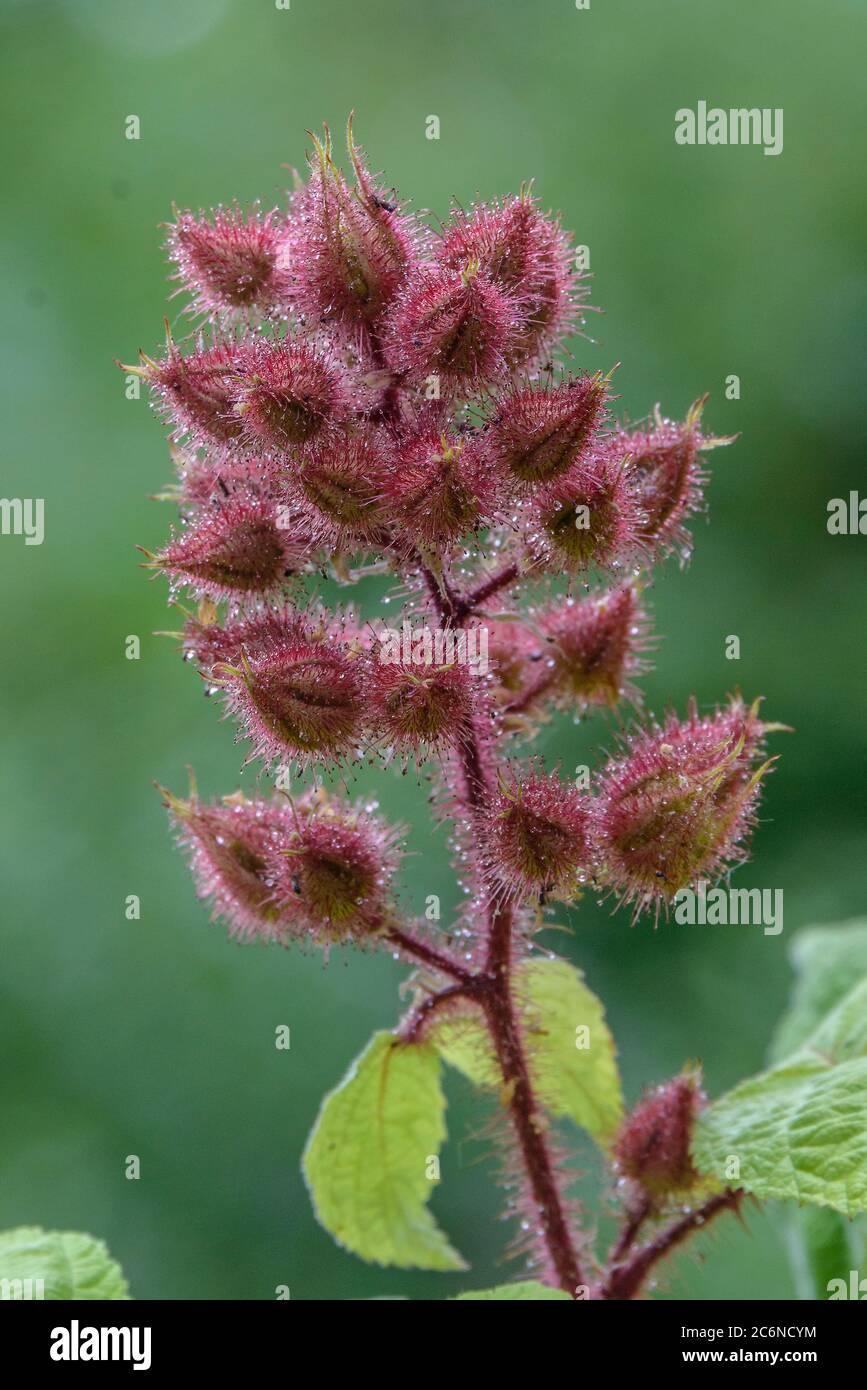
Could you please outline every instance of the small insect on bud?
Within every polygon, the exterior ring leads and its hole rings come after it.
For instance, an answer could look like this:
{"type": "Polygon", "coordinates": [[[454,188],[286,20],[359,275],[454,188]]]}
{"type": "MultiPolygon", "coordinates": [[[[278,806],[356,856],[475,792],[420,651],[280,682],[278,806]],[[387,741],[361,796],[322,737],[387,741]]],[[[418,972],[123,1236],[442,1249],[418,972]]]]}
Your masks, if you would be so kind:
{"type": "Polygon", "coordinates": [[[348,644],[342,648],[333,641],[303,634],[297,630],[270,644],[268,650],[254,657],[242,651],[239,667],[227,664],[212,667],[211,678],[225,690],[228,710],[239,719],[243,732],[254,746],[249,759],[260,758],[267,764],[290,757],[302,766],[314,761],[337,762],[356,753],[364,722],[364,678],[360,653],[348,644]]]}
{"type": "Polygon", "coordinates": [[[264,312],[286,300],[287,278],[277,265],[281,242],[281,230],[275,210],[264,214],[255,206],[249,215],[236,207],[216,209],[209,219],[203,212],[197,216],[188,211],[180,212],[168,231],[167,251],[176,268],[175,277],[192,296],[189,312],[195,315],[231,319],[246,316],[253,310],[264,312]]]}
{"type": "Polygon", "coordinates": [[[698,427],[707,397],[694,403],[682,424],[663,419],[657,407],[654,428],[649,430],[619,431],[612,442],[612,452],[628,459],[629,472],[635,483],[637,499],[645,515],[638,534],[652,549],[664,556],[678,549],[683,560],[687,560],[691,547],[691,538],[684,522],[703,507],[703,489],[708,476],[701,464],[700,455],[710,449],[732,443],[735,437],[715,437],[703,435],[698,427]]]}
{"type": "Polygon", "coordinates": [[[155,362],[142,353],[140,367],[120,366],[123,371],[137,373],[151,385],[157,405],[173,426],[173,438],[179,439],[189,435],[196,444],[216,443],[227,446],[238,442],[242,432],[242,424],[234,410],[237,377],[247,354],[244,346],[234,342],[219,342],[212,346],[199,345],[195,351],[184,357],[174,343],[166,322],[167,349],[165,358],[155,362]]]}
{"type": "Polygon", "coordinates": [[[701,878],[710,880],[745,857],[742,843],[751,827],[762,780],[774,759],[753,770],[766,733],[777,726],[764,725],[758,718],[758,701],[749,708],[735,696],[726,709],[700,719],[693,701],[685,722],[670,714],[663,727],[640,732],[630,739],[625,756],[609,763],[602,773],[594,815],[594,830],[601,877],[627,903],[633,903],[635,916],[654,901],[658,907],[701,878]]]}
{"type": "Polygon", "coordinates": [[[278,455],[294,447],[309,444],[329,427],[341,423],[348,414],[347,396],[341,376],[335,364],[305,341],[279,339],[260,341],[250,350],[238,380],[234,400],[235,415],[241,420],[246,438],[253,447],[266,448],[278,455]]]}
{"type": "Polygon", "coordinates": [[[395,457],[387,491],[389,502],[411,540],[433,547],[452,543],[490,518],[496,507],[497,494],[486,459],[467,451],[460,436],[432,428],[403,441],[395,457]]]}
{"type": "Polygon", "coordinates": [[[668,1197],[679,1198],[700,1179],[691,1161],[690,1148],[695,1119],[705,1100],[699,1073],[686,1072],[657,1087],[643,1098],[626,1118],[614,1147],[614,1158],[619,1172],[639,1185],[645,1196],[655,1203],[668,1197]]]}
{"type": "Polygon", "coordinates": [[[420,386],[429,376],[436,375],[443,396],[470,396],[487,384],[502,378],[506,370],[505,353],[515,326],[515,305],[472,261],[458,270],[425,269],[413,277],[390,317],[386,348],[389,365],[412,386],[420,386]]]}
{"type": "Polygon", "coordinates": [[[628,469],[623,463],[603,454],[574,465],[561,477],[537,496],[532,532],[527,541],[534,551],[538,542],[547,566],[555,571],[576,574],[592,569],[615,570],[637,562],[648,549],[641,533],[643,516],[628,469]]]}
{"type": "Polygon", "coordinates": [[[272,500],[238,491],[220,504],[206,508],[158,554],[149,561],[150,566],[167,574],[175,585],[188,585],[197,597],[238,600],[275,591],[286,582],[287,577],[301,569],[306,562],[310,547],[303,536],[280,526],[277,505],[272,500]]]}
{"type": "Polygon", "coordinates": [[[413,755],[419,759],[462,737],[466,732],[473,708],[472,675],[465,664],[433,664],[431,651],[420,651],[424,643],[432,640],[432,633],[423,631],[414,641],[418,660],[406,659],[391,652],[389,639],[384,640],[372,654],[369,694],[371,728],[383,745],[390,746],[402,757],[413,755]]]}
{"type": "Polygon", "coordinates": [[[387,441],[373,431],[350,434],[334,434],[292,457],[291,470],[283,476],[289,492],[296,502],[300,515],[316,544],[326,544],[337,550],[349,548],[353,542],[365,543],[382,533],[385,516],[383,496],[390,463],[387,441]]]}
{"type": "MultiPolygon", "coordinates": [[[[541,616],[540,625],[548,640],[547,655],[551,677],[550,693],[560,707],[583,710],[591,706],[613,707],[623,698],[638,700],[639,694],[631,679],[647,669],[640,655],[648,646],[647,621],[636,586],[627,583],[597,595],[591,595],[579,601],[567,599],[541,616]]],[[[544,680],[544,666],[539,679],[544,680]]]]}
{"type": "Polygon", "coordinates": [[[372,936],[383,927],[386,917],[388,890],[397,865],[396,843],[400,833],[359,808],[328,799],[319,790],[294,806],[294,824],[289,840],[272,861],[277,902],[302,916],[309,931],[324,944],[372,936]]]}
{"type": "Polygon", "coordinates": [[[568,241],[557,221],[541,214],[528,186],[518,195],[496,204],[476,206],[468,214],[458,209],[445,227],[437,255],[442,264],[455,270],[476,259],[486,276],[517,302],[516,323],[506,352],[511,367],[529,363],[552,350],[577,325],[578,275],[573,268],[568,241]]]}
{"type": "Polygon", "coordinates": [[[553,388],[524,387],[498,402],[490,428],[472,444],[487,455],[496,471],[523,490],[548,483],[566,473],[591,446],[604,416],[608,381],[601,373],[591,376],[576,377],[553,388]]]}
{"type": "Polygon", "coordinates": [[[367,332],[394,300],[416,258],[417,231],[414,223],[372,178],[353,139],[351,116],[347,128],[347,144],[355,176],[355,189],[351,188],[333,162],[330,132],[326,128],[324,142],[314,137],[310,162],[311,181],[296,192],[280,262],[292,280],[292,300],[298,313],[338,326],[348,333],[367,332]]]}
{"type": "Polygon", "coordinates": [[[267,863],[276,850],[287,844],[294,825],[286,802],[261,799],[247,800],[239,794],[215,803],[200,803],[194,787],[188,800],[179,799],[161,788],[164,801],[181,840],[188,852],[199,898],[212,900],[213,920],[226,920],[231,934],[243,940],[285,941],[299,926],[300,915],[295,904],[277,904],[267,863]]]}
{"type": "Polygon", "coordinates": [[[556,775],[533,770],[519,779],[512,770],[508,778],[503,776],[490,808],[489,852],[492,869],[505,888],[518,896],[540,892],[567,900],[575,897],[586,875],[590,858],[588,835],[588,797],[560,781],[556,775]]]}

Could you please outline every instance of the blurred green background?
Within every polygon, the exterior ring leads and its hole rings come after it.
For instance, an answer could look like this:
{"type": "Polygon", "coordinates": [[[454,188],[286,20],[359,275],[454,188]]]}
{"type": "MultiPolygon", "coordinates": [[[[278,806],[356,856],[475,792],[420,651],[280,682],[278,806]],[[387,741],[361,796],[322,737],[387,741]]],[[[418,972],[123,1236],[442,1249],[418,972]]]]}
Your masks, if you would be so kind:
{"type": "MultiPolygon", "coordinates": [[[[169,625],[162,582],[147,583],[133,545],[159,543],[171,517],[146,497],[170,477],[161,429],[144,400],[128,402],[113,359],[158,346],[167,291],[158,227],[172,207],[282,198],[286,165],[302,163],[306,128],[342,123],[350,106],[374,165],[422,208],[515,190],[528,176],[592,255],[595,342],[576,343],[577,364],[596,370],[619,360],[620,404],[637,418],[659,401],[673,415],[709,389],[708,427],[743,438],[712,457],[711,524],[698,523],[695,559],[685,574],[668,565],[651,595],[662,643],[646,689],[649,707],[716,700],[737,684],[798,731],[774,743],[784,760],[769,784],[754,859],[736,883],[785,890],[785,931],[639,925],[588,902],[573,918],[574,936],[548,939],[581,965],[608,1005],[629,1097],[700,1056],[712,1094],[759,1067],[788,990],[787,945],[798,926],[865,910],[865,538],[827,535],[826,502],[864,484],[864,401],[859,389],[867,292],[862,244],[866,190],[855,159],[867,120],[862,68],[867,18],[858,0],[597,1],[580,13],[571,0],[365,0],[183,0],[3,0],[0,93],[5,141],[2,320],[5,496],[46,498],[45,544],[0,537],[3,601],[1,1227],[24,1223],[88,1230],[108,1240],[139,1298],[269,1299],[282,1283],[299,1299],[339,1299],[397,1292],[430,1299],[503,1278],[501,1204],[468,1088],[450,1078],[451,1133],[433,1209],[474,1268],[466,1278],[371,1269],[337,1249],[312,1219],[298,1156],[320,1101],[376,1027],[395,1021],[400,968],[376,955],[332,959],[231,945],[197,902],[150,781],[181,789],[191,762],[207,795],[234,789],[241,754],[194,674],[153,631],[169,625]],[[675,145],[674,111],[697,103],[785,108],[785,152],[675,145]],[[291,1052],[274,1050],[276,1025],[291,1026],[291,1052]],[[141,921],[124,920],[126,895],[141,895],[141,921]],[[141,661],[124,659],[126,635],[142,636],[141,661]],[[741,637],[741,661],[724,659],[726,635],[741,637]],[[141,1180],[125,1180],[126,1155],[141,1156],[141,1180]],[[725,377],[740,376],[741,401],[725,400],[725,377]],[[440,142],[424,139],[427,115],[440,116],[440,142]],[[140,116],[141,140],[123,137],[127,115],[140,116]]],[[[671,1267],[664,1294],[697,1299],[793,1297],[779,1213],[769,1210],[719,1229],[671,1267]]],[[[455,902],[442,832],[431,836],[415,779],[373,774],[385,813],[415,822],[407,876],[417,908],[429,892],[455,902]]],[[[577,765],[610,728],[558,724],[542,740],[547,755],[577,765]]]]}

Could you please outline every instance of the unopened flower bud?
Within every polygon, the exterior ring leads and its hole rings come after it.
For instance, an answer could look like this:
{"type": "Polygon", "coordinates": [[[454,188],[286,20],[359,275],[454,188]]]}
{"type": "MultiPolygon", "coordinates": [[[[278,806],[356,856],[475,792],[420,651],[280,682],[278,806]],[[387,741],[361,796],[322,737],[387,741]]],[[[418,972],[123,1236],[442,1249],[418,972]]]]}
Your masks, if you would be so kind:
{"type": "Polygon", "coordinates": [[[370,329],[393,302],[415,260],[418,235],[414,223],[374,181],[353,142],[351,117],[346,135],[355,177],[355,189],[351,188],[333,162],[330,133],[326,130],[324,142],[315,138],[310,162],[311,180],[295,194],[280,263],[292,280],[292,299],[297,311],[318,321],[333,323],[349,333],[370,329]]]}
{"type": "Polygon", "coordinates": [[[229,711],[239,719],[244,733],[254,746],[250,758],[260,758],[267,764],[290,758],[304,766],[311,761],[337,762],[355,753],[364,727],[364,682],[361,660],[356,652],[316,638],[290,631],[283,640],[269,644],[269,650],[255,657],[242,653],[240,666],[213,667],[212,677],[225,691],[229,711]]]}
{"type": "Polygon", "coordinates": [[[761,782],[773,759],[754,769],[768,728],[758,718],[758,702],[750,707],[734,696],[727,708],[701,719],[693,702],[684,721],[671,714],[663,726],[633,735],[624,756],[605,767],[595,808],[595,835],[602,880],[639,911],[653,902],[669,902],[676,893],[701,879],[709,880],[744,857],[742,844],[753,822],[761,782]]]}
{"type": "Polygon", "coordinates": [[[692,1164],[690,1149],[695,1119],[705,1099],[700,1086],[700,1074],[686,1072],[659,1086],[644,1097],[627,1117],[614,1146],[614,1157],[619,1172],[636,1183],[653,1203],[669,1197],[680,1198],[698,1181],[699,1175],[692,1164]]]}
{"type": "Polygon", "coordinates": [[[512,300],[472,263],[457,270],[427,268],[412,278],[390,317],[386,348],[389,364],[410,386],[419,386],[429,377],[436,376],[443,396],[470,396],[486,384],[503,377],[506,367],[505,353],[514,330],[515,310],[512,300]]]}
{"type": "Polygon", "coordinates": [[[261,341],[250,348],[239,376],[234,398],[234,409],[248,440],[254,447],[265,448],[279,455],[294,447],[309,444],[329,427],[343,422],[349,409],[343,381],[337,367],[322,353],[303,340],[279,339],[261,341]]]}
{"type": "Polygon", "coordinates": [[[490,807],[489,853],[492,869],[507,889],[519,895],[542,892],[566,899],[576,896],[589,864],[588,815],[589,798],[559,780],[555,775],[533,769],[519,778],[513,770],[508,778],[502,777],[498,791],[490,807]]]}
{"type": "Polygon", "coordinates": [[[354,808],[316,792],[294,806],[294,825],[287,843],[272,860],[276,901],[302,916],[309,931],[323,944],[367,937],[381,929],[385,922],[388,892],[397,861],[395,846],[399,831],[387,828],[376,818],[358,807],[354,808]]]}
{"type": "Polygon", "coordinates": [[[276,903],[268,863],[274,851],[287,843],[293,824],[287,802],[261,799],[247,800],[239,794],[211,804],[200,802],[193,788],[189,799],[180,799],[161,789],[167,809],[189,854],[198,897],[211,900],[214,919],[226,920],[231,934],[247,941],[255,939],[284,941],[298,928],[299,914],[293,903],[276,903]]]}
{"type": "Polygon", "coordinates": [[[607,379],[598,374],[574,378],[553,388],[525,387],[498,401],[495,415],[487,431],[474,442],[473,447],[484,451],[496,471],[519,486],[526,488],[548,483],[566,473],[583,455],[592,443],[605,411],[607,379]]]}
{"type": "Polygon", "coordinates": [[[432,547],[449,544],[490,518],[496,507],[497,493],[487,461],[466,449],[464,439],[432,427],[401,442],[388,482],[387,494],[390,505],[413,540],[432,547]]]}
{"type": "Polygon", "coordinates": [[[638,531],[642,539],[662,556],[678,549],[682,559],[688,558],[692,540],[684,523],[703,506],[703,488],[708,476],[701,466],[700,455],[710,449],[731,443],[733,438],[702,435],[699,426],[706,397],[693,404],[682,424],[664,419],[657,410],[653,429],[620,430],[612,442],[612,452],[627,460],[629,472],[635,484],[637,499],[644,513],[644,520],[638,531]]]}
{"type": "Polygon", "coordinates": [[[641,532],[643,516],[629,473],[622,463],[603,453],[576,464],[536,497],[533,531],[527,540],[532,550],[541,549],[543,562],[556,572],[575,574],[591,569],[618,569],[642,559],[647,547],[641,532]]]}
{"type": "Polygon", "coordinates": [[[183,355],[174,343],[166,324],[167,349],[165,358],[156,362],[141,353],[141,367],[122,366],[123,371],[139,373],[151,386],[158,406],[173,426],[173,435],[177,440],[188,434],[195,443],[217,443],[225,447],[238,442],[242,433],[242,424],[234,410],[237,376],[245,357],[245,346],[231,341],[219,342],[211,346],[200,345],[191,353],[183,355]]]}
{"type": "MultiPolygon", "coordinates": [[[[393,747],[400,756],[414,755],[420,758],[459,739],[465,734],[472,711],[473,695],[471,682],[474,678],[466,666],[455,663],[436,665],[431,658],[417,662],[390,658],[387,644],[382,644],[373,654],[370,667],[370,686],[366,692],[370,703],[370,726],[383,745],[393,747]]],[[[424,641],[424,634],[417,641],[424,641]]]]}
{"type": "Polygon", "coordinates": [[[286,484],[298,504],[299,512],[314,541],[338,549],[372,540],[382,529],[385,518],[384,495],[392,456],[385,441],[373,431],[333,434],[290,457],[290,468],[284,476],[286,484]]]}
{"type": "Polygon", "coordinates": [[[274,591],[306,563],[310,544],[300,533],[281,527],[276,502],[239,491],[221,503],[207,507],[156,556],[150,562],[151,567],[165,572],[174,583],[188,585],[196,595],[237,600],[274,591]]]}
{"type": "MultiPolygon", "coordinates": [[[[637,699],[639,695],[631,680],[646,668],[640,654],[647,648],[647,621],[636,586],[627,583],[599,594],[592,594],[581,600],[566,599],[541,615],[539,625],[548,640],[545,662],[550,673],[550,694],[561,707],[583,710],[591,706],[614,707],[622,698],[637,699]]],[[[544,681],[544,664],[538,680],[544,681]]]]}
{"type": "Polygon", "coordinates": [[[237,317],[253,310],[266,311],[286,298],[287,278],[277,265],[281,241],[280,225],[275,210],[262,214],[257,206],[249,215],[236,206],[217,210],[210,216],[181,212],[170,227],[167,243],[170,258],[176,267],[176,277],[192,295],[190,313],[212,317],[237,317]]]}
{"type": "Polygon", "coordinates": [[[442,264],[454,270],[475,259],[490,280],[517,302],[516,322],[506,351],[510,366],[526,365],[554,347],[577,324],[578,276],[573,270],[568,241],[557,221],[542,214],[527,187],[519,195],[495,204],[476,206],[468,214],[458,209],[445,227],[437,255],[442,264]]]}

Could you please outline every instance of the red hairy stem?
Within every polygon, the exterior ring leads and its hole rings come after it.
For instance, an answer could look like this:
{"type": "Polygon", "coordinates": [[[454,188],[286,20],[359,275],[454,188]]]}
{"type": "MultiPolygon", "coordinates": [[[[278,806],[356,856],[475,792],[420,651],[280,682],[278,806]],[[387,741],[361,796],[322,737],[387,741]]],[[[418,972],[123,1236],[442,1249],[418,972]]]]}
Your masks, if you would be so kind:
{"type": "Polygon", "coordinates": [[[477,989],[474,983],[457,983],[425,998],[412,1013],[401,1031],[401,1040],[408,1044],[423,1041],[424,1030],[431,1018],[441,1007],[460,998],[473,998],[477,993],[477,989]]]}
{"type": "Polygon", "coordinates": [[[613,1267],[601,1285],[591,1296],[598,1300],[627,1301],[636,1297],[654,1267],[693,1234],[702,1229],[718,1214],[727,1210],[737,1211],[744,1195],[742,1190],[727,1190],[711,1198],[701,1206],[690,1212],[636,1251],[629,1260],[613,1267]]]}
{"type": "MultiPolygon", "coordinates": [[[[581,1270],[545,1130],[545,1121],[533,1091],[512,992],[511,973],[514,922],[512,909],[492,882],[486,881],[488,900],[487,952],[483,971],[477,977],[478,993],[502,1075],[502,1092],[516,1136],[530,1194],[537,1209],[542,1237],[550,1265],[559,1287],[572,1294],[582,1282],[581,1270]]],[[[477,859],[481,859],[481,845],[477,819],[491,793],[477,730],[471,722],[456,745],[464,783],[462,801],[474,818],[473,845],[477,859]]]]}
{"type": "Polygon", "coordinates": [[[406,929],[391,925],[387,932],[388,939],[396,945],[409,956],[430,966],[460,983],[463,988],[473,985],[475,977],[457,961],[448,954],[409,933],[406,929]]]}
{"type": "Polygon", "coordinates": [[[502,589],[509,586],[518,576],[519,571],[517,563],[510,563],[492,575],[468,593],[460,606],[460,617],[463,618],[470,615],[484,602],[502,589]]]}

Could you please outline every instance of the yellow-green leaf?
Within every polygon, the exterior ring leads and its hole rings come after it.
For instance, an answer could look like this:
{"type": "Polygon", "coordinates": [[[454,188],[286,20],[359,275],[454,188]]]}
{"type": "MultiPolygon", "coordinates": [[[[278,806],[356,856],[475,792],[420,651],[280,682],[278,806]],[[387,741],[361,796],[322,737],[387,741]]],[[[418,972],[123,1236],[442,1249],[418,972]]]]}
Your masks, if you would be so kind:
{"type": "MultiPolygon", "coordinates": [[[[535,959],[518,964],[512,977],[515,1002],[522,1022],[531,1078],[538,1097],[553,1115],[569,1117],[603,1145],[612,1138],[622,1118],[623,1104],[615,1048],[599,998],[587,987],[581,974],[564,960],[535,959]]],[[[481,1088],[495,1088],[501,1078],[481,1014],[464,1013],[441,1020],[429,1035],[445,1059],[481,1088]]]]}
{"type": "Polygon", "coordinates": [[[570,1294],[560,1289],[547,1286],[535,1281],[525,1281],[496,1287],[486,1290],[470,1291],[460,1294],[452,1301],[573,1301],[570,1294]]]}
{"type": "Polygon", "coordinates": [[[102,1241],[84,1233],[47,1231],[39,1227],[20,1227],[0,1233],[0,1300],[127,1300],[129,1296],[127,1284],[121,1269],[102,1241]]]}
{"type": "Polygon", "coordinates": [[[438,1227],[426,1205],[435,1185],[436,1158],[447,1133],[444,1120],[445,1102],[440,1083],[440,1059],[432,1045],[403,1045],[391,1033],[379,1032],[355,1062],[340,1085],[326,1097],[304,1153],[303,1168],[319,1221],[342,1246],[369,1262],[400,1267],[445,1270],[467,1268],[438,1227]]]}

